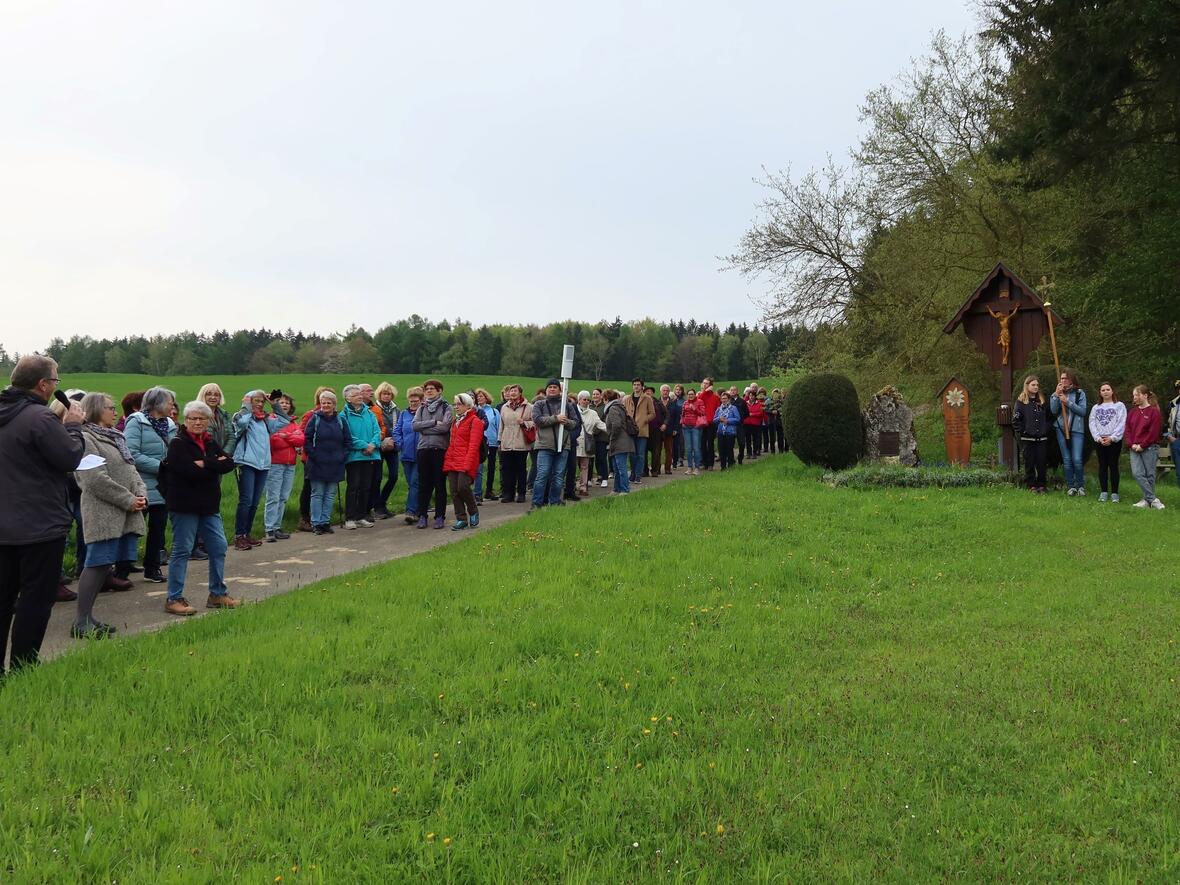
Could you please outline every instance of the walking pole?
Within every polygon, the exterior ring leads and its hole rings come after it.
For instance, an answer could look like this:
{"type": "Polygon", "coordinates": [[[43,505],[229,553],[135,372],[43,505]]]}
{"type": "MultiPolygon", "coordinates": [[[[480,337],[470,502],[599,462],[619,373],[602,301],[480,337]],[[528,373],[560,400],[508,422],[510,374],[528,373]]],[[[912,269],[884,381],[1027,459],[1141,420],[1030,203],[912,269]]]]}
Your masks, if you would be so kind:
{"type": "MultiPolygon", "coordinates": [[[[1051,308],[1051,302],[1044,302],[1043,306],[1047,319],[1052,353],[1054,361],[1055,369],[1058,379],[1060,379],[1061,369],[1055,337],[1053,321],[1053,314],[1051,308]]],[[[1063,409],[1063,424],[1064,438],[1068,441],[1070,438],[1070,426],[1071,420],[1069,414],[1068,416],[1063,409]]]]}

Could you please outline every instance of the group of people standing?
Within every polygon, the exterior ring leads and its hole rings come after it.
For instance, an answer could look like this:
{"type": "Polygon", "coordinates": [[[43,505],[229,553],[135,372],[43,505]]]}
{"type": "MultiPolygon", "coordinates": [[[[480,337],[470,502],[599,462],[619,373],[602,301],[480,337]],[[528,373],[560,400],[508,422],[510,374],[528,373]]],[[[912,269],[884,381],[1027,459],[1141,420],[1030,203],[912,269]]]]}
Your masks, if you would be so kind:
{"type": "Polygon", "coordinates": [[[521,384],[507,384],[496,397],[482,387],[445,397],[443,382],[432,378],[408,390],[404,409],[390,383],[319,387],[310,408],[300,414],[293,397],[281,390],[249,390],[232,412],[219,385],[208,382],[182,408],[174,391],[161,386],[115,398],[106,392],[58,391],[57,363],[43,356],[21,358],[0,398],[0,482],[18,499],[36,506],[6,508],[0,518],[0,661],[12,627],[12,667],[36,659],[53,601],[77,601],[72,637],[109,637],[116,629],[93,615],[99,593],[132,590],[131,574],[167,586],[165,612],[185,617],[198,611],[184,596],[189,562],[209,560],[207,608],[238,608],[224,581],[228,548],[244,552],[290,538],[283,523],[300,461],[303,465],[298,530],[332,535],[339,488],[344,484],[342,529],[364,529],[400,511],[407,525],[443,529],[450,499],[453,532],[478,527],[481,507],[494,501],[540,508],[586,498],[594,486],[622,495],[651,476],[682,468],[688,476],[737,463],[786,448],[781,421],[782,393],[755,386],[714,392],[711,378],[696,387],[662,385],[658,391],[635,378],[630,392],[597,388],[563,396],[561,381],[552,379],[528,399],[521,384]],[[238,495],[231,542],[220,515],[223,477],[235,476],[238,495]],[[71,528],[75,530],[77,591],[61,569],[71,528]],[[256,538],[252,529],[264,497],[263,535],[256,538]],[[392,504],[393,493],[404,479],[405,505],[392,504]],[[167,526],[171,525],[171,549],[164,550],[167,526]]]}
{"type": "Polygon", "coordinates": [[[1142,497],[1133,507],[1163,510],[1166,505],[1154,494],[1161,436],[1170,444],[1174,464],[1180,463],[1180,380],[1177,384],[1177,398],[1172,400],[1166,430],[1156,394],[1144,383],[1133,388],[1131,409],[1118,399],[1114,386],[1107,381],[1098,386],[1099,401],[1090,409],[1085,392],[1072,369],[1063,369],[1054,392],[1046,397],[1035,375],[1026,377],[1014,408],[1013,430],[1022,443],[1026,486],[1035,493],[1045,494],[1047,451],[1051,434],[1055,437],[1061,455],[1068,496],[1086,496],[1083,466],[1087,432],[1098,456],[1099,502],[1120,502],[1120,456],[1125,445],[1129,452],[1132,475],[1141,489],[1142,497]]]}

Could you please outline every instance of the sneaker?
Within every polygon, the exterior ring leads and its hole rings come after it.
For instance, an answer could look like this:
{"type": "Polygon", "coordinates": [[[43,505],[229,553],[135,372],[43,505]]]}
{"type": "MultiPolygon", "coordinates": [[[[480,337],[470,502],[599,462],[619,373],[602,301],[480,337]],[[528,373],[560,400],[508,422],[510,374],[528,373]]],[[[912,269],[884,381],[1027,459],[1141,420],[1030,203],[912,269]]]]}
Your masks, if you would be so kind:
{"type": "Polygon", "coordinates": [[[170,600],[166,602],[164,609],[166,613],[183,616],[188,616],[195,615],[197,610],[193,607],[183,597],[176,600],[170,600]]]}
{"type": "Polygon", "coordinates": [[[393,514],[386,509],[382,508],[374,511],[376,519],[381,520],[386,520],[392,517],[393,514]]]}
{"type": "Polygon", "coordinates": [[[348,520],[344,522],[342,527],[346,530],[355,530],[359,527],[357,521],[352,520],[348,520]]]}
{"type": "Polygon", "coordinates": [[[241,601],[226,594],[209,594],[206,603],[206,608],[212,609],[221,608],[231,609],[240,607],[241,601]]]}
{"type": "Polygon", "coordinates": [[[1108,492],[1100,492],[1098,500],[1101,502],[1106,502],[1108,499],[1108,492]]]}
{"type": "Polygon", "coordinates": [[[417,529],[426,529],[428,520],[426,516],[420,516],[417,521],[417,529]]]}
{"type": "Polygon", "coordinates": [[[309,519],[305,519],[301,518],[298,524],[297,529],[298,532],[313,532],[314,528],[309,519]]]}
{"type": "Polygon", "coordinates": [[[76,624],[71,626],[70,631],[70,636],[75,639],[97,639],[108,638],[117,632],[116,628],[111,625],[100,622],[93,622],[85,628],[79,628],[76,624]]]}
{"type": "Polygon", "coordinates": [[[403,519],[405,524],[410,525],[414,524],[418,518],[417,514],[411,511],[407,511],[404,515],[403,519]]]}
{"type": "Polygon", "coordinates": [[[265,541],[269,543],[273,543],[277,541],[276,533],[271,531],[267,531],[265,535],[265,541]]]}
{"type": "Polygon", "coordinates": [[[290,539],[291,535],[287,533],[281,529],[277,529],[274,533],[275,538],[280,541],[290,539]]]}
{"type": "Polygon", "coordinates": [[[1120,503],[1120,497],[1118,493],[1112,493],[1110,497],[1110,502],[1115,503],[1120,503]]]}
{"type": "Polygon", "coordinates": [[[464,520],[457,520],[451,527],[451,531],[460,531],[468,528],[468,523],[464,520]]]}
{"type": "Polygon", "coordinates": [[[317,536],[325,534],[321,526],[316,525],[312,529],[312,533],[317,536]]]}
{"type": "Polygon", "coordinates": [[[263,542],[259,539],[255,539],[250,535],[246,535],[245,538],[251,547],[258,547],[262,546],[263,542]]]}
{"type": "Polygon", "coordinates": [[[1145,509],[1150,506],[1145,499],[1141,499],[1132,506],[1138,508],[1145,509]]]}
{"type": "Polygon", "coordinates": [[[1070,487],[1067,491],[1067,495],[1070,496],[1076,496],[1078,491],[1074,488],[1070,487]]]}
{"type": "Polygon", "coordinates": [[[334,534],[334,530],[330,524],[326,524],[321,527],[321,533],[329,535],[334,534]]]}
{"type": "Polygon", "coordinates": [[[357,525],[362,528],[368,528],[376,526],[374,522],[366,518],[357,521],[357,525]]]}
{"type": "Polygon", "coordinates": [[[1086,492],[1084,487],[1080,487],[1076,489],[1077,496],[1082,497],[1086,496],[1086,492]]]}
{"type": "Polygon", "coordinates": [[[1151,502],[1150,506],[1152,509],[1161,510],[1165,509],[1165,505],[1160,499],[1156,498],[1151,502]]]}
{"type": "Polygon", "coordinates": [[[193,550],[190,554],[189,561],[207,561],[209,557],[206,551],[198,548],[193,550]]]}
{"type": "Polygon", "coordinates": [[[156,584],[166,583],[167,578],[159,571],[150,572],[144,571],[143,578],[144,581],[156,584]]]}
{"type": "Polygon", "coordinates": [[[445,526],[445,518],[441,516],[434,518],[433,524],[433,528],[437,530],[442,530],[445,526]]]}
{"type": "Polygon", "coordinates": [[[607,488],[608,486],[608,480],[605,479],[600,482],[600,487],[603,488],[607,488]]]}

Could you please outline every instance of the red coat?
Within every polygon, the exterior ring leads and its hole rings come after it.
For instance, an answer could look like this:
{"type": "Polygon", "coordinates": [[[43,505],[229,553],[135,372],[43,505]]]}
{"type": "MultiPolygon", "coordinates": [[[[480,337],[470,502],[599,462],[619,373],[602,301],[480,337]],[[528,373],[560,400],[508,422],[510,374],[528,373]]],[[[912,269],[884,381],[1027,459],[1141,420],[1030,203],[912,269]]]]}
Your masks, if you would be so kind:
{"type": "Polygon", "coordinates": [[[762,402],[755,399],[751,399],[747,401],[748,415],[743,421],[743,425],[757,427],[761,426],[763,422],[764,410],[762,402]]]}
{"type": "Polygon", "coordinates": [[[295,465],[297,457],[296,450],[302,447],[305,441],[304,429],[299,422],[291,421],[270,436],[271,458],[274,465],[295,465]]]}
{"type": "Polygon", "coordinates": [[[470,409],[460,418],[456,418],[451,429],[450,443],[445,455],[443,465],[444,472],[464,472],[474,481],[477,475],[480,462],[481,443],[484,438],[485,425],[478,417],[476,410],[470,409]]]}
{"type": "Polygon", "coordinates": [[[692,428],[701,428],[709,423],[709,419],[706,413],[706,409],[699,398],[692,401],[685,400],[682,409],[682,415],[681,422],[683,427],[692,428]]]}
{"type": "Polygon", "coordinates": [[[701,403],[704,409],[707,419],[706,426],[710,423],[720,405],[720,397],[711,389],[708,391],[703,391],[699,393],[697,398],[701,403]]]}

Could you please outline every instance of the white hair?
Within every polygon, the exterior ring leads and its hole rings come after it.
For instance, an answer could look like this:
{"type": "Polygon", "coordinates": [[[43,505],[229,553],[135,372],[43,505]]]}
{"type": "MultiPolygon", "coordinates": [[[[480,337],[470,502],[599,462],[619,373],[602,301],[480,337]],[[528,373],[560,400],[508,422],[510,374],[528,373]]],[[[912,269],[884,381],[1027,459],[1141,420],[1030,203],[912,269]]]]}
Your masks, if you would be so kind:
{"type": "Polygon", "coordinates": [[[350,395],[355,392],[361,392],[362,388],[360,384],[348,384],[343,388],[342,393],[343,397],[347,400],[350,395]]]}
{"type": "Polygon", "coordinates": [[[473,408],[475,404],[473,399],[470,394],[464,393],[457,393],[454,398],[454,402],[457,403],[461,402],[469,408],[473,408]]]}
{"type": "Polygon", "coordinates": [[[578,400],[584,399],[590,399],[591,395],[589,391],[583,390],[578,392],[577,397],[578,400]]]}
{"type": "Polygon", "coordinates": [[[194,400],[185,405],[182,413],[184,418],[188,417],[193,414],[212,419],[213,415],[212,409],[204,402],[200,400],[194,400]]]}

